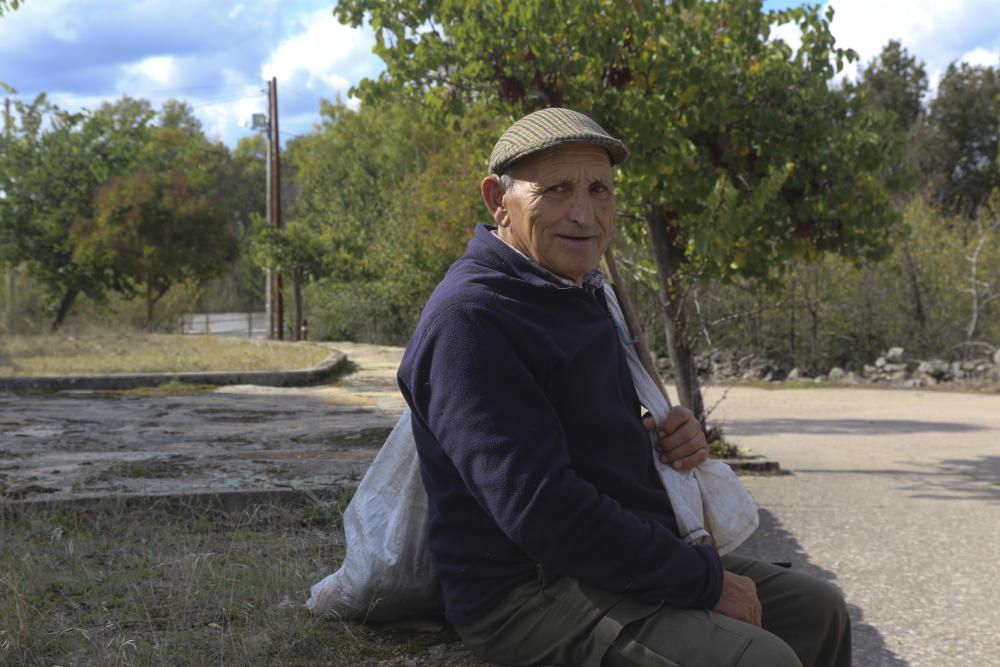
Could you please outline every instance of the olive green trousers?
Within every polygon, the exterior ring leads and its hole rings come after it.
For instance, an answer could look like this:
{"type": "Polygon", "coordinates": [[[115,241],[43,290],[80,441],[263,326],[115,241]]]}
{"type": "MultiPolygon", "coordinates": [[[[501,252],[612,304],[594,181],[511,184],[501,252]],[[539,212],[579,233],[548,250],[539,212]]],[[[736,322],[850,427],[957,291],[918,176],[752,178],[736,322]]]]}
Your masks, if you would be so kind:
{"type": "Polygon", "coordinates": [[[506,665],[565,665],[575,667],[798,667],[843,667],[851,664],[850,622],[842,594],[832,585],[802,573],[747,558],[728,556],[723,558],[725,569],[754,579],[763,610],[763,629],[702,609],[679,609],[635,600],[594,588],[567,577],[549,577],[540,570],[539,579],[514,589],[484,618],[457,628],[465,644],[481,659],[506,665]]]}

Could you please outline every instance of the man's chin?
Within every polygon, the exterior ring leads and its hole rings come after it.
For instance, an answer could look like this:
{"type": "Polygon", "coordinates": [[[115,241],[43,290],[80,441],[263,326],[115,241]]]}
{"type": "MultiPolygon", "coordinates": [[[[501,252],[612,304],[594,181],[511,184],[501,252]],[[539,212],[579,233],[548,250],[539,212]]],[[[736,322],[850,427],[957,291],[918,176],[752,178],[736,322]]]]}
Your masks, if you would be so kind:
{"type": "Polygon", "coordinates": [[[582,282],[583,277],[597,267],[597,261],[582,261],[578,262],[569,262],[546,266],[544,267],[556,275],[567,279],[579,284],[582,282]]]}

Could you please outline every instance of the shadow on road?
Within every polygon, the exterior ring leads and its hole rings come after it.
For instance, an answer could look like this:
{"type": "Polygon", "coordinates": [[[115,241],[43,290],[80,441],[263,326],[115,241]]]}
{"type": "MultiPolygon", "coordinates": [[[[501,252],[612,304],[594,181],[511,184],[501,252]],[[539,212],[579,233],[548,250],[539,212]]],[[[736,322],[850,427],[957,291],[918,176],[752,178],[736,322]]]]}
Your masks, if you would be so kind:
{"type": "Polygon", "coordinates": [[[1000,456],[983,456],[972,459],[957,459],[945,460],[940,463],[941,472],[936,475],[931,475],[919,486],[908,488],[915,498],[950,500],[960,499],[967,500],[979,500],[994,503],[1000,503],[1000,456]]]}
{"type": "MultiPolygon", "coordinates": [[[[836,584],[836,574],[809,562],[809,557],[792,533],[786,530],[773,514],[762,508],[760,512],[760,526],[754,535],[734,553],[739,555],[772,562],[791,562],[793,569],[836,584]]],[[[853,663],[857,665],[877,665],[881,667],[908,667],[909,663],[892,652],[886,645],[884,639],[878,629],[864,621],[863,609],[847,602],[852,621],[853,663]]]]}
{"type": "Polygon", "coordinates": [[[776,433],[799,433],[807,435],[869,435],[919,433],[960,433],[966,431],[982,431],[987,427],[974,424],[963,424],[956,422],[930,422],[905,419],[789,419],[737,420],[722,422],[727,435],[772,435],[776,433]]]}
{"type": "Polygon", "coordinates": [[[971,424],[908,420],[821,419],[792,419],[740,420],[727,421],[722,424],[728,436],[751,436],[781,433],[860,435],[905,434],[936,432],[952,433],[985,430],[986,427],[971,424]]]}

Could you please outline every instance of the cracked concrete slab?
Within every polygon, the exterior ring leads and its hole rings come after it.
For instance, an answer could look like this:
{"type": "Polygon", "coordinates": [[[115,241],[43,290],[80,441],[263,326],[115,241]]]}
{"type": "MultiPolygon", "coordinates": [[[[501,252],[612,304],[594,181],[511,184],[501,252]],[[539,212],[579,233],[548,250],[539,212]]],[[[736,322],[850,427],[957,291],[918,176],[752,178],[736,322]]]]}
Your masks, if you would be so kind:
{"type": "Polygon", "coordinates": [[[338,346],[353,362],[356,372],[330,385],[302,387],[232,385],[205,392],[165,396],[143,396],[109,392],[72,390],[45,394],[0,394],[0,498],[54,500],[119,495],[177,494],[277,489],[340,489],[357,483],[404,407],[393,377],[402,352],[399,348],[346,344],[338,346]]]}

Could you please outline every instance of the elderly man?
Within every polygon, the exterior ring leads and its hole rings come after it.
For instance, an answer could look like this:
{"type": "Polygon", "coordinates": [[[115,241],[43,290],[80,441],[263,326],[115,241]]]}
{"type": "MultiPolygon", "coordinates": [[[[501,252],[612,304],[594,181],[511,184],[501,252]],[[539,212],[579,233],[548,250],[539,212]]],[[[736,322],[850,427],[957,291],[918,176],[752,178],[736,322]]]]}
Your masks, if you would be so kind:
{"type": "MultiPolygon", "coordinates": [[[[657,476],[647,433],[655,424],[644,420],[616,330],[604,300],[598,263],[611,238],[615,204],[613,167],[627,158],[627,148],[585,115],[566,109],[544,109],[518,120],[498,140],[480,189],[495,226],[478,226],[465,254],[452,267],[432,295],[407,348],[397,379],[410,408],[431,520],[429,547],[443,590],[446,614],[470,649],[485,660],[507,664],[768,666],[850,664],[849,620],[841,594],[824,582],[765,563],[719,554],[711,545],[689,545],[680,539],[669,500],[657,476]]],[[[689,410],[675,407],[657,433],[661,459],[680,469],[689,469],[707,459],[705,438],[689,410]]]]}

